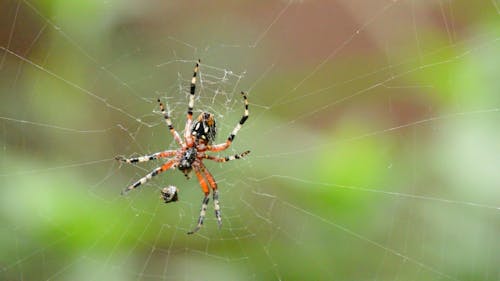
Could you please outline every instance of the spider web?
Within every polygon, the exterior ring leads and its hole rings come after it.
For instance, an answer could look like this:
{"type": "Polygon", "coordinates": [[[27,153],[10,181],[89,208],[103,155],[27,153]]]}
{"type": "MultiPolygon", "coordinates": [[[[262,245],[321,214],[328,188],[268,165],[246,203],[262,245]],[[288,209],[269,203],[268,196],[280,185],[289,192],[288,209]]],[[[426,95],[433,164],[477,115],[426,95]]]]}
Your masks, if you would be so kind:
{"type": "Polygon", "coordinates": [[[0,135],[1,152],[0,275],[2,280],[408,280],[500,280],[499,202],[500,132],[498,128],[500,105],[498,84],[500,3],[494,0],[471,4],[465,1],[407,1],[268,1],[260,3],[149,3],[53,1],[5,1],[1,4],[0,85],[1,94],[0,135]],[[195,235],[185,235],[196,223],[203,195],[195,178],[188,181],[177,171],[168,171],[126,196],[120,196],[121,190],[162,163],[156,161],[132,165],[118,164],[114,155],[139,156],[177,147],[160,114],[156,98],[163,99],[179,133],[184,128],[191,76],[196,59],[202,59],[195,103],[195,114],[204,111],[215,113],[218,131],[217,141],[222,143],[240,119],[244,107],[239,92],[248,92],[251,115],[224,156],[252,150],[246,159],[221,164],[206,163],[219,185],[224,226],[218,230],[211,202],[204,227],[195,235]],[[171,184],[180,188],[180,201],[165,205],[159,198],[161,188],[171,184]]]}

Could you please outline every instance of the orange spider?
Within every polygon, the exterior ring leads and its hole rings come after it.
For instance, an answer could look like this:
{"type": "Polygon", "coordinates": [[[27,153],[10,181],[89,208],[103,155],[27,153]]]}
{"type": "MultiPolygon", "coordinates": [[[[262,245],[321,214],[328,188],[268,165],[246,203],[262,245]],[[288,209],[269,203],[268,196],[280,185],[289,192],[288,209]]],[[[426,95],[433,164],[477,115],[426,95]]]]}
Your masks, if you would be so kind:
{"type": "MultiPolygon", "coordinates": [[[[209,199],[210,192],[209,185],[213,192],[213,197],[215,214],[219,227],[222,225],[221,213],[219,202],[217,185],[216,181],[203,163],[202,159],[207,159],[219,162],[225,162],[241,158],[251,152],[249,150],[239,154],[223,157],[212,156],[204,153],[208,151],[213,152],[218,152],[229,148],[236,135],[249,116],[248,103],[246,95],[242,91],[245,109],[242,117],[225,142],[220,144],[212,145],[216,135],[216,123],[213,114],[206,112],[201,113],[196,120],[192,124],[193,109],[195,97],[196,81],[200,61],[199,59],[195,66],[190,88],[190,95],[187,114],[187,121],[185,126],[183,140],[173,126],[169,116],[159,98],[158,100],[161,111],[164,116],[167,125],[175,140],[180,147],[176,150],[168,150],[135,158],[126,158],[122,156],[115,157],[116,160],[128,163],[144,162],[161,158],[171,158],[161,166],[157,168],[128,187],[121,193],[124,194],[144,184],[155,176],[167,170],[178,168],[189,180],[189,174],[193,169],[204,193],[200,215],[196,227],[187,234],[192,234],[198,231],[203,224],[209,199]]],[[[165,203],[174,202],[178,200],[178,189],[174,186],[169,186],[162,189],[161,196],[165,203]]]]}

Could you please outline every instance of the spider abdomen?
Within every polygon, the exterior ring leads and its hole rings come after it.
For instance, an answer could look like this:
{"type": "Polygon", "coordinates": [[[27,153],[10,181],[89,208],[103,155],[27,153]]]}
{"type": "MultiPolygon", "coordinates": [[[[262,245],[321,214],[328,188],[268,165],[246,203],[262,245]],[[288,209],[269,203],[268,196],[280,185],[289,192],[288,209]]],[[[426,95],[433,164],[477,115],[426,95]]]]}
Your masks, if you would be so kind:
{"type": "Polygon", "coordinates": [[[191,134],[197,142],[211,143],[215,140],[216,132],[216,124],[215,119],[213,114],[206,112],[199,114],[197,119],[193,125],[191,129],[191,134]]]}

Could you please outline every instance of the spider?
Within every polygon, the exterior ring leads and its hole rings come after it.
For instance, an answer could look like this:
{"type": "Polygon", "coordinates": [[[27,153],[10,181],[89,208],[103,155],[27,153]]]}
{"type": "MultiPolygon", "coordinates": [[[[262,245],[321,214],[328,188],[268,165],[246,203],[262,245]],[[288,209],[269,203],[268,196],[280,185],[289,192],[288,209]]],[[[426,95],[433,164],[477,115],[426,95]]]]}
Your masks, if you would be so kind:
{"type": "MultiPolygon", "coordinates": [[[[168,150],[134,158],[126,158],[122,156],[116,156],[115,159],[122,162],[131,163],[144,162],[161,158],[170,158],[169,160],[129,186],[121,192],[124,194],[144,184],[155,176],[167,170],[178,168],[189,179],[190,172],[194,171],[204,194],[200,214],[195,228],[187,233],[194,234],[202,227],[209,201],[210,189],[212,190],[215,215],[220,229],[222,222],[219,201],[219,195],[216,181],[203,163],[203,159],[207,159],[218,162],[225,162],[242,158],[247,155],[251,151],[246,151],[240,154],[223,157],[219,157],[206,154],[206,152],[219,152],[229,148],[236,135],[249,116],[248,101],[244,92],[241,92],[244,102],[244,113],[240,120],[224,143],[217,144],[213,145],[212,143],[215,139],[217,130],[214,115],[208,112],[203,112],[197,117],[193,124],[193,108],[195,99],[196,79],[200,63],[199,59],[195,65],[190,87],[190,93],[187,114],[187,120],[185,126],[183,139],[174,128],[171,120],[160,99],[158,99],[159,106],[168,127],[174,139],[179,146],[177,150],[168,150]]],[[[161,190],[161,197],[165,203],[174,202],[178,200],[178,189],[174,186],[169,186],[161,190]]]]}

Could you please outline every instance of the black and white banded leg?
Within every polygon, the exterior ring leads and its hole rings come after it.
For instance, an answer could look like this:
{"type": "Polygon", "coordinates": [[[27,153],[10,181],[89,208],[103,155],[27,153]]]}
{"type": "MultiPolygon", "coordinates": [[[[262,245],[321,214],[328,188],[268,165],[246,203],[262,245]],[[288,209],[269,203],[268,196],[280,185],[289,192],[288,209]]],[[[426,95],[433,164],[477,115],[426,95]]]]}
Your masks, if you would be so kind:
{"type": "Polygon", "coordinates": [[[192,124],[192,120],[194,104],[195,99],[196,83],[197,76],[199,68],[200,60],[198,60],[194,68],[193,75],[191,80],[190,89],[190,94],[187,113],[187,119],[184,132],[184,137],[188,143],[191,141],[191,137],[190,133],[192,124]]]}
{"type": "Polygon", "coordinates": [[[135,189],[141,185],[145,184],[146,182],[150,180],[155,176],[171,168],[175,162],[175,159],[172,159],[161,166],[155,169],[151,172],[134,183],[126,188],[126,189],[122,191],[122,195],[126,194],[127,193],[131,190],[135,189]]]}
{"type": "Polygon", "coordinates": [[[159,152],[149,155],[142,156],[131,158],[127,158],[123,156],[116,156],[115,159],[116,160],[126,163],[136,163],[145,162],[158,159],[161,158],[170,157],[176,155],[177,152],[173,150],[166,150],[168,151],[159,152]]]}
{"type": "Polygon", "coordinates": [[[204,174],[204,175],[208,182],[212,190],[213,194],[214,208],[215,214],[218,224],[219,230],[223,222],[222,221],[220,208],[219,201],[219,194],[217,184],[213,176],[205,166],[202,162],[201,164],[201,170],[204,174]]]}
{"type": "Polygon", "coordinates": [[[180,136],[176,130],[174,128],[172,124],[172,122],[167,112],[166,111],[164,106],[160,99],[158,97],[158,101],[160,108],[160,109],[164,117],[166,123],[168,127],[176,142],[181,146],[183,146],[183,142],[180,136]]]}
{"type": "Polygon", "coordinates": [[[244,100],[244,104],[245,108],[244,113],[238,124],[235,127],[229,136],[225,143],[223,143],[215,145],[209,147],[209,150],[215,152],[224,150],[228,148],[231,144],[244,123],[245,123],[249,116],[249,106],[247,97],[245,93],[241,92],[242,96],[244,100]]]}
{"type": "Polygon", "coordinates": [[[220,229],[222,225],[222,221],[220,208],[219,201],[219,195],[218,190],[214,190],[213,193],[213,197],[215,214],[217,221],[219,229],[220,229]]]}
{"type": "Polygon", "coordinates": [[[246,151],[242,153],[224,157],[219,157],[208,155],[206,154],[202,156],[206,159],[207,159],[218,162],[226,162],[231,161],[237,159],[241,159],[251,152],[250,151],[246,151]]]}
{"type": "Polygon", "coordinates": [[[202,226],[206,215],[206,212],[209,201],[209,197],[207,194],[202,201],[202,206],[200,212],[199,218],[198,219],[197,226],[192,230],[187,233],[189,234],[193,234],[197,232],[202,226]]]}

